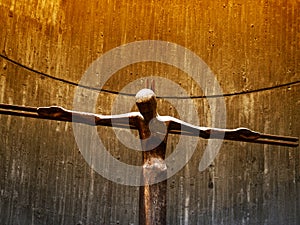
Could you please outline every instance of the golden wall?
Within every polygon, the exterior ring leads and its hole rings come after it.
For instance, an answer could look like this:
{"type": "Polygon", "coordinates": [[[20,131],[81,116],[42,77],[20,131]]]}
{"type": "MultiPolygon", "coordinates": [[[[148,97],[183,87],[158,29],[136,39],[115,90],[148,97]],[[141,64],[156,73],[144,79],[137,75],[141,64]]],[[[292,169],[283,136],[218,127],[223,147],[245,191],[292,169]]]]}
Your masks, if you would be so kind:
{"type": "MultiPolygon", "coordinates": [[[[208,65],[222,88],[226,106],[227,128],[246,127],[261,132],[281,135],[300,136],[299,13],[299,2],[295,0],[227,0],[153,1],[131,0],[71,1],[53,0],[49,1],[25,0],[14,1],[0,0],[0,103],[33,106],[59,105],[71,110],[76,86],[92,62],[111,50],[121,45],[141,40],[157,40],[175,43],[192,51],[208,65]]],[[[138,224],[138,188],[114,183],[101,176],[87,164],[77,146],[70,123],[0,115],[0,224],[138,224]]],[[[208,141],[200,139],[197,148],[188,164],[168,181],[168,224],[300,224],[300,160],[299,147],[295,148],[225,141],[212,165],[201,173],[197,168],[208,141]]],[[[150,75],[163,77],[178,83],[190,96],[203,96],[204,92],[189,75],[175,67],[157,62],[142,62],[126,66],[113,74],[102,89],[118,92],[129,83],[139,79],[142,84],[146,83],[145,77],[150,75]]],[[[141,153],[130,149],[119,142],[111,128],[98,128],[99,134],[110,153],[121,161],[130,164],[141,165],[141,153]]],[[[192,99],[199,112],[199,119],[203,127],[212,125],[208,100],[202,97],[192,99]]],[[[97,113],[110,114],[112,105],[117,95],[113,93],[101,92],[97,102],[97,113]]],[[[159,100],[158,110],[164,115],[179,116],[168,100],[159,100]]],[[[178,140],[178,136],[170,135],[167,152],[171,153],[178,140]]],[[[128,102],[132,101],[132,97],[128,95],[128,102]]]]}

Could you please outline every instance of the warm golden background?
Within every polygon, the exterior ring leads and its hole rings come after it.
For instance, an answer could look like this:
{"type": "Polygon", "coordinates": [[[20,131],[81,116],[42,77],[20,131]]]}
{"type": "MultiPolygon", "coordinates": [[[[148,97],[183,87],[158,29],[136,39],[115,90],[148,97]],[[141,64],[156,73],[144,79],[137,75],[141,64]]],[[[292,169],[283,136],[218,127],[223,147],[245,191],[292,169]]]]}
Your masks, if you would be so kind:
{"type": "MultiPolygon", "coordinates": [[[[0,0],[0,103],[34,106],[58,105],[71,109],[75,86],[46,77],[8,61],[6,57],[34,70],[76,83],[80,81],[82,75],[92,62],[106,52],[120,45],[139,40],[162,40],[176,43],[190,49],[205,61],[214,73],[225,94],[251,92],[225,97],[227,109],[227,127],[232,128],[244,126],[265,133],[300,136],[300,83],[269,89],[268,88],[300,80],[299,19],[299,0],[199,0],[179,1],[104,0],[76,1],[0,0]]],[[[0,224],[10,225],[14,224],[138,224],[138,188],[119,185],[106,180],[91,169],[81,155],[74,139],[71,123],[47,121],[2,115],[0,119],[0,224]]],[[[225,142],[213,165],[202,173],[197,168],[207,141],[199,140],[198,148],[189,163],[175,176],[168,180],[168,224],[300,224],[300,160],[299,147],[291,148],[265,145],[225,142]]],[[[172,67],[155,63],[139,63],[122,69],[111,78],[104,88],[109,90],[118,91],[131,81],[150,74],[165,77],[178,83],[192,95],[202,95],[201,91],[186,74],[172,67]]],[[[105,143],[116,158],[131,164],[140,164],[141,155],[125,147],[117,141],[110,128],[99,128],[99,132],[105,134],[105,143]]],[[[115,95],[102,92],[99,98],[99,113],[109,114],[115,95]]],[[[198,116],[203,126],[210,125],[208,104],[205,99],[194,99],[202,114],[198,116]]],[[[166,102],[158,107],[162,114],[176,115],[176,111],[166,102]]],[[[168,153],[176,143],[178,137],[170,136],[168,153]]]]}

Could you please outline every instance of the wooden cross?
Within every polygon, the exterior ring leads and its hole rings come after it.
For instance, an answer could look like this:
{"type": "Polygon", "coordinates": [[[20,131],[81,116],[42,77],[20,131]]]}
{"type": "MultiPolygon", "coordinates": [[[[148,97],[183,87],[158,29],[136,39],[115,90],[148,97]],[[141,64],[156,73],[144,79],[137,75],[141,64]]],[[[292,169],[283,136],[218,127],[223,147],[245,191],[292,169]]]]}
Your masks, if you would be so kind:
{"type": "MultiPolygon", "coordinates": [[[[139,112],[133,112],[117,115],[104,115],[74,111],[69,110],[56,106],[35,108],[33,107],[17,106],[0,104],[0,114],[5,114],[55,120],[65,121],[88,124],[94,126],[114,126],[127,127],[129,122],[129,128],[138,130],[142,145],[143,167],[141,178],[144,185],[140,187],[139,218],[139,224],[150,225],[159,224],[163,225],[166,224],[166,214],[167,204],[166,200],[167,194],[167,168],[165,160],[168,133],[195,136],[207,139],[212,138],[219,139],[277,145],[294,147],[298,146],[299,139],[295,137],[272,135],[256,132],[246,128],[228,129],[223,129],[195,126],[170,116],[160,116],[157,111],[157,103],[155,93],[150,89],[142,89],[136,95],[136,102],[139,112]],[[164,181],[158,183],[154,181],[159,179],[164,181]]],[[[154,89],[154,83],[151,88],[154,89]]]]}

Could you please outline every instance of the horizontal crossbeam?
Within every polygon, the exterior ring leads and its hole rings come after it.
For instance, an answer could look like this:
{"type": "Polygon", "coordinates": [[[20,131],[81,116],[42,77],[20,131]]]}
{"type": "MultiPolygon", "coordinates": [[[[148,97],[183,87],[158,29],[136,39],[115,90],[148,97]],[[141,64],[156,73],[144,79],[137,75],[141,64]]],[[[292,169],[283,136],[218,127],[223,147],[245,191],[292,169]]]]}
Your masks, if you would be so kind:
{"type": "MultiPolygon", "coordinates": [[[[238,138],[234,138],[235,136],[230,137],[226,137],[226,133],[225,132],[225,138],[223,134],[224,140],[238,141],[256,143],[262,144],[277,145],[282,146],[295,147],[299,146],[299,138],[297,137],[285,136],[279,135],[275,135],[260,133],[256,133],[260,136],[254,139],[248,138],[250,139],[244,138],[240,139],[238,138]]],[[[60,121],[71,122],[71,120],[66,118],[57,116],[58,117],[53,117],[41,115],[38,112],[38,107],[32,107],[15,105],[5,104],[0,104],[0,114],[15,116],[23,117],[27,117],[40,119],[55,120],[60,121]]],[[[178,129],[174,129],[169,131],[170,134],[178,134],[192,136],[199,136],[199,132],[190,132],[187,130],[178,129]]],[[[207,139],[218,139],[218,137],[213,135],[209,135],[207,139]]],[[[124,126],[126,125],[120,125],[119,128],[128,128],[135,129],[134,127],[124,126]]],[[[239,129],[236,129],[236,136],[238,136],[239,129]]],[[[83,119],[80,123],[86,123],[83,119]]],[[[87,124],[91,125],[90,123],[87,124]]],[[[75,122],[77,121],[72,121],[75,122]]]]}

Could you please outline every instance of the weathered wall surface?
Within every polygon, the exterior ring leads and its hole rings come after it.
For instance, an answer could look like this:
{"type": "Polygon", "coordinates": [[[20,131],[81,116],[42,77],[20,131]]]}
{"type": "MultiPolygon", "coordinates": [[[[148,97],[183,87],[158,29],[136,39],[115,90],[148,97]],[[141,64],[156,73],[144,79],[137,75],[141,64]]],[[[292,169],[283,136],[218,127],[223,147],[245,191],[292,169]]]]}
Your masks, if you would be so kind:
{"type": "MultiPolygon", "coordinates": [[[[49,78],[8,61],[6,57],[35,70],[75,83],[79,82],[84,72],[93,61],[108,51],[120,45],[139,40],[162,40],[176,43],[190,49],[205,61],[214,73],[225,94],[247,92],[225,97],[228,128],[247,127],[265,133],[300,136],[300,94],[299,83],[292,85],[254,92],[250,92],[300,80],[299,68],[299,2],[295,0],[281,1],[258,0],[162,1],[116,1],[36,1],[18,1],[0,0],[0,102],[19,105],[38,106],[59,105],[71,109],[76,86],[49,78]]],[[[70,123],[39,120],[1,115],[0,120],[0,224],[138,224],[138,188],[116,184],[102,177],[90,168],[80,153],[75,141],[70,123]]],[[[300,224],[300,147],[294,148],[233,142],[224,142],[220,152],[211,167],[203,172],[198,172],[198,165],[207,141],[199,140],[198,147],[189,163],[178,173],[168,181],[168,224],[300,224]]],[[[179,83],[191,96],[203,94],[188,75],[173,67],[156,63],[139,63],[122,68],[105,84],[104,89],[119,91],[130,82],[150,74],[164,77],[179,83]]],[[[110,128],[99,128],[104,143],[113,155],[125,163],[141,165],[141,153],[129,149],[120,144],[110,128]]],[[[109,114],[115,95],[101,92],[98,104],[98,113],[109,114]]],[[[206,99],[194,99],[199,109],[202,126],[210,125],[209,108],[206,99]]],[[[177,111],[159,102],[160,114],[177,115],[177,111]]],[[[168,155],[177,142],[179,137],[169,136],[168,155]]],[[[128,96],[128,102],[133,100],[128,96]]]]}

